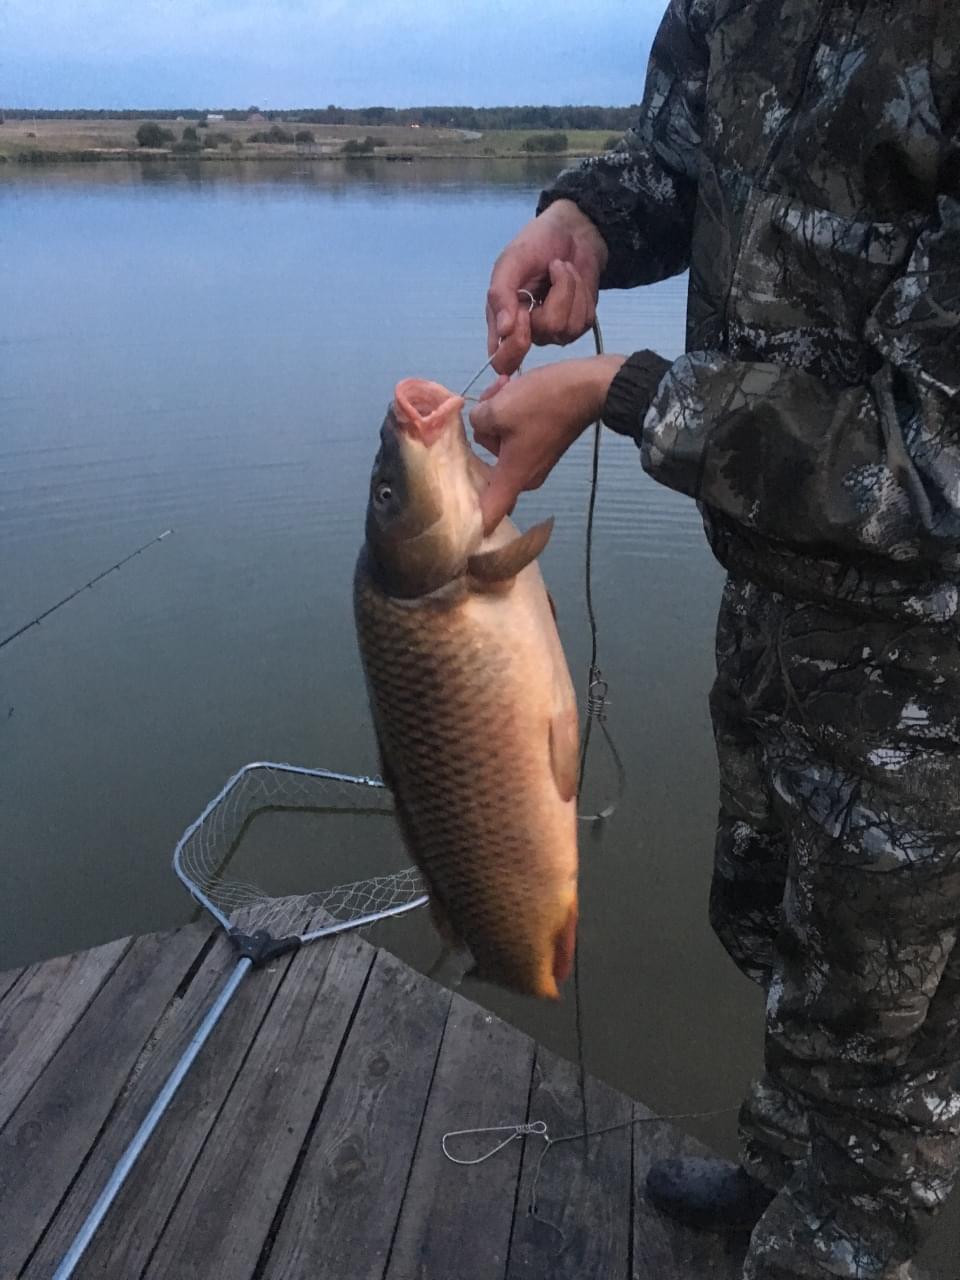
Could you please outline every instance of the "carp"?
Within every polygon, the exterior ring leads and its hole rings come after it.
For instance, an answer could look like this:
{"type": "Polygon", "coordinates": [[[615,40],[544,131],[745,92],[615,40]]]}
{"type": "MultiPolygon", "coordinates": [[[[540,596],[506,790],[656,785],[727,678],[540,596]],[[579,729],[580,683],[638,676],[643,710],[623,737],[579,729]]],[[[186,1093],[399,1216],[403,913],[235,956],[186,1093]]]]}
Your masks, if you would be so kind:
{"type": "Polygon", "coordinates": [[[393,791],[399,825],[410,856],[424,875],[437,928],[448,943],[470,950],[475,976],[525,994],[556,999],[573,962],[577,916],[577,794],[579,735],[576,699],[548,595],[536,559],[550,537],[552,519],[521,534],[508,518],[485,538],[479,500],[490,470],[467,442],[461,412],[465,401],[434,382],[410,378],[399,383],[384,422],[371,478],[365,541],[356,566],[353,609],[385,784],[393,791]]]}

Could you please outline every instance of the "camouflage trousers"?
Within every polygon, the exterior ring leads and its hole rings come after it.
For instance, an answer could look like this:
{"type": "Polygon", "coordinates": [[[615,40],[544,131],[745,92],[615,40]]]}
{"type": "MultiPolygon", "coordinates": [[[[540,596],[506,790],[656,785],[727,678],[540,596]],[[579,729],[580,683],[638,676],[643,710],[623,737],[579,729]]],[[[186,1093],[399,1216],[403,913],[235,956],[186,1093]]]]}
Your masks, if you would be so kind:
{"type": "Polygon", "coordinates": [[[718,674],[711,701],[721,774],[721,807],[711,907],[712,924],[740,969],[766,989],[765,1074],[754,1083],[741,1112],[742,1159],[753,1175],[778,1193],[753,1233],[744,1272],[747,1280],[853,1277],[863,1280],[905,1280],[930,1220],[949,1194],[960,1155],[960,670],[960,644],[953,628],[855,615],[791,600],[744,581],[729,580],[717,629],[718,674]]]}

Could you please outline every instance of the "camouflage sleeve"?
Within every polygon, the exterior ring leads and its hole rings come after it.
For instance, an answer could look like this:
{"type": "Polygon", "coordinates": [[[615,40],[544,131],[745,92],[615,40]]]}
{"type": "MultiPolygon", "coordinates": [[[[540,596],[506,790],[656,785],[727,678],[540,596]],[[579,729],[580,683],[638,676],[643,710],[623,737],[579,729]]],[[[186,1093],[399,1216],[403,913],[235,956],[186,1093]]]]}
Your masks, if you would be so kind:
{"type": "Polygon", "coordinates": [[[920,231],[905,270],[886,289],[867,321],[864,338],[883,360],[868,383],[839,389],[802,370],[769,363],[738,362],[713,352],[691,353],[677,361],[662,380],[639,433],[644,468],[660,482],[692,496],[764,536],[809,550],[816,547],[909,560],[923,559],[932,551],[960,550],[960,200],[940,197],[937,218],[920,231]]]}
{"type": "Polygon", "coordinates": [[[571,199],[594,222],[607,244],[609,257],[600,288],[626,288],[663,279],[687,269],[695,201],[699,150],[707,71],[706,29],[714,0],[671,0],[651,50],[644,96],[637,121],[614,150],[587,160],[561,173],[553,185],[541,194],[537,213],[559,198],[571,199]]]}

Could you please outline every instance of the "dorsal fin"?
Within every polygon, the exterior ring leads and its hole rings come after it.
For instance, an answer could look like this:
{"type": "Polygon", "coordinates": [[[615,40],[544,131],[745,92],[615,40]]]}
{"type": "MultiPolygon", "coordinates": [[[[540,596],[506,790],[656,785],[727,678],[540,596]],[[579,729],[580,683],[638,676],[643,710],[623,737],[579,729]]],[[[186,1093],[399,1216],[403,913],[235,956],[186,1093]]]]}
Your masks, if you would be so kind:
{"type": "Polygon", "coordinates": [[[539,556],[548,542],[553,526],[552,516],[504,545],[485,552],[479,552],[468,558],[467,567],[469,575],[484,585],[507,582],[516,577],[519,572],[539,556]]]}

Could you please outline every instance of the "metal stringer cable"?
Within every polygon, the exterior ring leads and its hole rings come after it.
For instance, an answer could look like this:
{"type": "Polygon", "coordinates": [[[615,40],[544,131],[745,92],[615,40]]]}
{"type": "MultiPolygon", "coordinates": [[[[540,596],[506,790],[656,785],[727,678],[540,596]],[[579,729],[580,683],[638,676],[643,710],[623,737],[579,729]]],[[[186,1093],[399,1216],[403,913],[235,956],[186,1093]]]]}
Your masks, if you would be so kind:
{"type": "MultiPolygon", "coordinates": [[[[626,769],[606,722],[606,706],[608,686],[598,665],[598,626],[594,604],[592,579],[594,523],[598,487],[600,447],[602,425],[599,419],[594,423],[593,432],[590,490],[587,514],[585,542],[585,599],[591,639],[591,647],[588,677],[586,716],[580,759],[580,791],[582,791],[593,723],[597,721],[616,771],[616,785],[613,798],[596,813],[578,815],[582,822],[600,822],[612,816],[622,798],[626,784],[626,769]]],[[[595,318],[592,328],[597,356],[605,353],[599,323],[595,318]]]]}
{"type": "MultiPolygon", "coordinates": [[[[578,801],[582,796],[593,723],[598,722],[616,770],[617,780],[613,799],[595,814],[579,815],[581,821],[601,822],[613,815],[624,793],[626,782],[626,771],[621,757],[606,723],[606,697],[608,688],[598,664],[598,627],[593,596],[593,535],[599,476],[599,464],[602,424],[599,419],[594,423],[592,449],[591,475],[585,538],[585,600],[589,623],[591,647],[589,664],[585,723],[580,758],[578,789],[578,801]]],[[[589,1128],[586,1093],[585,1047],[581,977],[580,945],[574,953],[574,995],[578,1078],[581,1106],[582,1126],[585,1136],[589,1128]]],[[[597,356],[602,355],[604,350],[599,322],[595,318],[592,328],[597,356]]],[[[585,1155],[587,1141],[584,1136],[585,1155]]]]}

